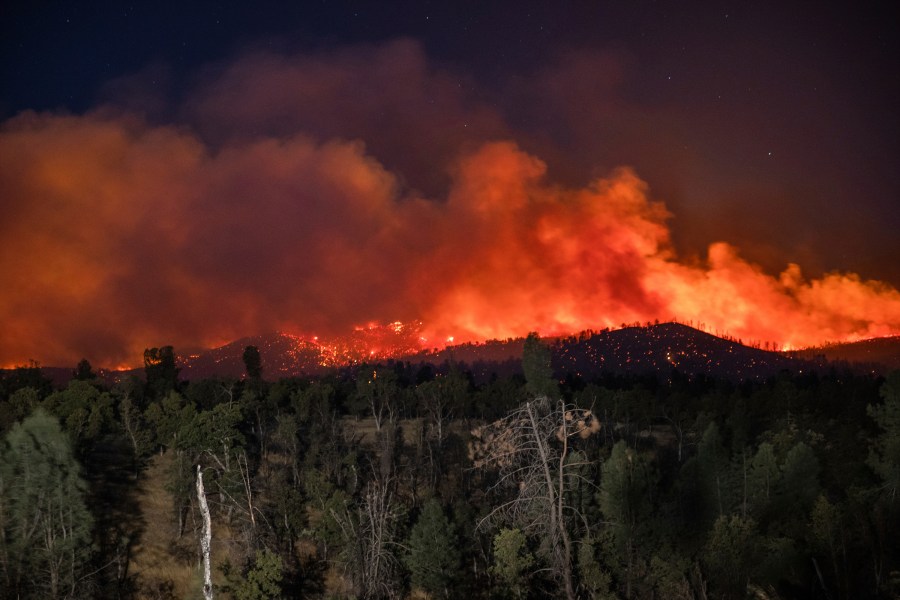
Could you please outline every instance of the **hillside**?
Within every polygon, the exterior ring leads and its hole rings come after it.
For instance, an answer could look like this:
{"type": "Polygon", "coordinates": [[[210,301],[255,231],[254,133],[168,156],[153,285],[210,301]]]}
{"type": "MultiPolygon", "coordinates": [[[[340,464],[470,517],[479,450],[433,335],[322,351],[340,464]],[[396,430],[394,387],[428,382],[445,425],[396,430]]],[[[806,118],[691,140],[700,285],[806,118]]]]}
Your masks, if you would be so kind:
{"type": "Polygon", "coordinates": [[[315,374],[321,370],[322,354],[320,348],[313,343],[284,333],[273,333],[243,338],[220,347],[208,350],[181,359],[179,366],[181,370],[180,377],[186,380],[197,380],[215,376],[241,378],[245,372],[243,353],[247,346],[253,345],[259,349],[263,360],[264,376],[268,379],[277,379],[296,375],[315,374]]]}
{"type": "MultiPolygon", "coordinates": [[[[553,368],[561,378],[570,373],[589,379],[605,374],[628,375],[653,374],[667,377],[674,369],[686,374],[699,374],[737,380],[766,378],[786,369],[797,372],[815,367],[809,359],[748,347],[675,322],[643,327],[631,327],[581,336],[546,340],[551,344],[553,368]]],[[[478,381],[496,374],[502,376],[521,371],[520,361],[524,342],[522,338],[456,345],[435,351],[412,351],[410,336],[382,328],[368,328],[345,338],[332,338],[327,344],[281,333],[244,338],[228,345],[187,358],[181,366],[183,378],[190,380],[214,375],[240,377],[245,372],[241,354],[248,344],[260,348],[265,377],[271,379],[288,376],[320,374],[332,366],[356,364],[365,360],[397,360],[414,364],[426,363],[436,365],[451,362],[465,364],[478,381]]]]}
{"type": "Polygon", "coordinates": [[[849,343],[842,343],[810,348],[792,352],[791,355],[804,359],[822,361],[839,361],[864,365],[873,365],[877,371],[900,369],[900,336],[892,336],[872,339],[849,343]]]}
{"type": "Polygon", "coordinates": [[[367,361],[388,359],[420,352],[419,323],[404,324],[396,322],[385,325],[372,325],[357,328],[345,335],[325,337],[306,337],[279,332],[243,338],[220,347],[185,357],[180,361],[181,377],[188,380],[193,380],[216,376],[241,377],[244,373],[243,353],[246,347],[252,345],[259,349],[262,360],[264,377],[273,380],[285,377],[321,374],[329,368],[355,364],[367,361]]]}
{"type": "Polygon", "coordinates": [[[785,369],[797,372],[814,367],[810,362],[780,354],[750,347],[712,335],[679,323],[666,323],[645,327],[631,327],[598,333],[586,338],[564,340],[554,347],[553,360],[554,370],[560,373],[570,373],[589,379],[602,373],[623,374],[654,374],[665,376],[675,370],[683,374],[716,376],[736,381],[767,378],[785,369]]]}
{"type": "MultiPolygon", "coordinates": [[[[678,323],[662,324],[583,333],[578,336],[545,339],[551,345],[553,369],[561,379],[570,373],[588,380],[604,375],[652,375],[667,377],[675,370],[682,374],[720,377],[735,381],[764,379],[784,370],[795,372],[825,369],[837,364],[868,372],[884,373],[900,367],[900,336],[786,352],[767,351],[724,339],[678,323]]],[[[179,357],[180,378],[190,381],[213,377],[241,378],[246,373],[242,355],[246,347],[252,345],[260,349],[264,379],[275,380],[285,377],[319,375],[335,367],[390,360],[439,366],[448,363],[464,364],[478,383],[520,372],[524,338],[461,344],[433,350],[422,350],[417,325],[392,324],[359,328],[344,336],[334,336],[325,340],[282,333],[273,333],[243,338],[217,348],[179,357]]],[[[45,367],[40,370],[59,388],[71,378],[72,368],[45,367]]],[[[143,377],[143,369],[111,372],[99,369],[100,378],[112,382],[132,374],[143,377]]]]}

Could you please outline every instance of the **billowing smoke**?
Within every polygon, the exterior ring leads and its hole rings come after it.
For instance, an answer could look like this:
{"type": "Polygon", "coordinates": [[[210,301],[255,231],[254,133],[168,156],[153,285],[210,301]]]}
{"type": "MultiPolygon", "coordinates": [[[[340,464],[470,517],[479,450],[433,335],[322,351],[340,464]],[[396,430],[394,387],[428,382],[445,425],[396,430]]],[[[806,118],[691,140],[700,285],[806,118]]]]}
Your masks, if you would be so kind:
{"type": "Polygon", "coordinates": [[[838,272],[806,280],[795,263],[775,277],[745,259],[726,241],[711,245],[706,260],[680,260],[670,240],[670,213],[632,169],[620,167],[583,185],[560,183],[548,170],[533,135],[521,138],[489,103],[474,101],[470,83],[448,71],[432,71],[415,43],[398,42],[381,47],[297,58],[258,53],[206,73],[180,108],[176,126],[112,103],[84,115],[24,113],[6,122],[0,131],[0,277],[1,365],[12,365],[33,358],[45,364],[69,365],[84,356],[102,366],[138,363],[144,347],[210,345],[269,330],[337,334],[365,321],[422,320],[429,347],[451,335],[458,341],[523,335],[532,329],[551,335],[657,319],[693,320],[740,338],[798,346],[900,333],[900,293],[889,285],[838,272]]]}

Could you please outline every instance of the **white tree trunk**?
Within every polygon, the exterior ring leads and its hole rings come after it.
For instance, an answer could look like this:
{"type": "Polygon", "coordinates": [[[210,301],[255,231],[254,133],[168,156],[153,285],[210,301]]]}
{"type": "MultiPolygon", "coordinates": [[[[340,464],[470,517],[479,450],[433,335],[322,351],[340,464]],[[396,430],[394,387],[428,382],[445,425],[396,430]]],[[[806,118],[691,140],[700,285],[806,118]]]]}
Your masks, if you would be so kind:
{"type": "Polygon", "coordinates": [[[204,579],[203,592],[205,600],[213,600],[213,588],[211,578],[211,563],[210,558],[211,536],[211,518],[203,484],[201,465],[197,465],[197,484],[196,482],[198,500],[203,520],[203,528],[200,543],[203,563],[204,575],[204,579]]]}

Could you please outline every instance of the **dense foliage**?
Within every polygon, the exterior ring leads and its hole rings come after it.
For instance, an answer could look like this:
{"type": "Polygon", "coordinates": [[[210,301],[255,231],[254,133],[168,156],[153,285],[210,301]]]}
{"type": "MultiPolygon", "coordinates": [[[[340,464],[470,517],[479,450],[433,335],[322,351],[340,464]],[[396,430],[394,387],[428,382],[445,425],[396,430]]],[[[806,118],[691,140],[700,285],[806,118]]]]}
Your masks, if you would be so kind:
{"type": "Polygon", "coordinates": [[[431,598],[894,598],[900,594],[900,371],[883,378],[840,372],[780,375],[764,382],[740,384],[673,373],[667,378],[605,377],[589,381],[570,375],[553,380],[545,347],[530,337],[523,356],[524,376],[497,377],[477,386],[464,365],[377,364],[338,371],[321,378],[265,381],[265,357],[248,347],[245,378],[180,382],[171,346],[145,352],[146,377],[105,384],[83,360],[66,387],[54,390],[33,366],[6,373],[0,381],[0,584],[3,598],[125,598],[198,596],[200,583],[196,466],[200,464],[213,517],[213,576],[217,597],[431,598]],[[139,563],[151,529],[168,539],[166,560],[191,575],[186,583],[139,563]],[[168,504],[166,522],[146,522],[146,490],[157,489],[168,504]]]}

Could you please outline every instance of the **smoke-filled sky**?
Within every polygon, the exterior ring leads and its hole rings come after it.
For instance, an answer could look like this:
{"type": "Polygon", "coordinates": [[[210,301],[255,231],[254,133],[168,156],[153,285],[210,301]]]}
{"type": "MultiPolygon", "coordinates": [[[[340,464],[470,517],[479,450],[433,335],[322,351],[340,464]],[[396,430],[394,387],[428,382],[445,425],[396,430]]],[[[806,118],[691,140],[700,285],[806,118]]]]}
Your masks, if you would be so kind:
{"type": "Polygon", "coordinates": [[[549,335],[656,319],[694,321],[743,339],[798,346],[900,333],[900,92],[897,20],[880,4],[834,6],[777,2],[658,3],[652,2],[423,2],[193,3],[8,2],[0,29],[0,364],[72,365],[83,356],[100,366],[137,364],[146,346],[204,347],[271,330],[328,335],[365,323],[421,320],[428,347],[453,335],[457,341],[522,335],[533,330],[549,335]]]}

